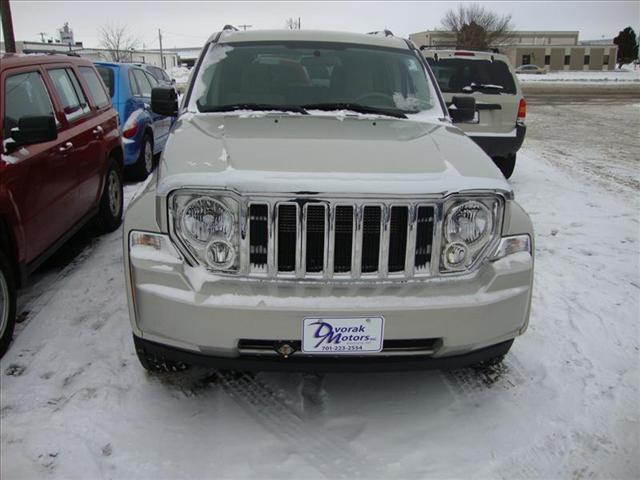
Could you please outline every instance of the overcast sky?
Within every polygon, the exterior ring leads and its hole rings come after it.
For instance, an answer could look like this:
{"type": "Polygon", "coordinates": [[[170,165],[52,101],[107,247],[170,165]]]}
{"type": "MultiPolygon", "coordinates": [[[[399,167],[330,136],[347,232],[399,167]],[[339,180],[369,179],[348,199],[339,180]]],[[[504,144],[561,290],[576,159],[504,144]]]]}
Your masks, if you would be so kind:
{"type": "MultiPolygon", "coordinates": [[[[112,1],[41,1],[11,0],[16,40],[40,40],[40,31],[52,36],[67,21],[74,31],[76,41],[82,41],[85,46],[99,46],[99,28],[107,23],[127,25],[146,48],[158,48],[158,28],[163,30],[163,43],[165,47],[201,46],[211,33],[226,24],[248,24],[256,28],[284,28],[287,17],[300,17],[303,29],[325,29],[364,32],[386,28],[403,37],[415,32],[439,27],[442,16],[449,8],[456,8],[460,2],[369,2],[365,1],[343,2],[266,2],[112,1]]],[[[521,30],[579,30],[581,40],[612,38],[623,28],[630,25],[636,30],[640,22],[640,1],[515,2],[477,2],[496,12],[511,15],[514,28],[521,30]]]]}

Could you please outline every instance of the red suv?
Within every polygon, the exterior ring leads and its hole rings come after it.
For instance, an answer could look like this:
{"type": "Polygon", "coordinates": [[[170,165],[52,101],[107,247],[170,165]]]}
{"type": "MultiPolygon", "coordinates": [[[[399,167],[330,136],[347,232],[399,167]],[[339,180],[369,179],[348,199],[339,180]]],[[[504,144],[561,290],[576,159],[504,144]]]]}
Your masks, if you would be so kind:
{"type": "Polygon", "coordinates": [[[112,109],[109,95],[91,61],[67,55],[25,55],[7,54],[0,57],[0,130],[3,139],[0,166],[0,358],[6,351],[12,338],[16,311],[16,289],[25,283],[29,274],[35,269],[58,247],[88,221],[96,217],[104,231],[114,231],[121,224],[123,201],[122,182],[123,152],[116,111],[112,109]]]}

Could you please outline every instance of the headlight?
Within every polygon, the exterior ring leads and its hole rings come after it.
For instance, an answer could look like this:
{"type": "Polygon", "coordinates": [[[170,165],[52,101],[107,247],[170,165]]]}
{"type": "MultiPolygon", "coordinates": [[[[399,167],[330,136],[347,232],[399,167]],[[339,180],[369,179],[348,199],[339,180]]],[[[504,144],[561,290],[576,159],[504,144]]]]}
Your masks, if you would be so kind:
{"type": "Polygon", "coordinates": [[[447,220],[445,226],[445,235],[448,242],[461,242],[467,245],[472,246],[481,242],[490,234],[492,227],[493,220],[492,215],[488,208],[483,204],[477,201],[469,201],[460,205],[453,207],[447,216],[447,220]]]}
{"type": "Polygon", "coordinates": [[[446,206],[446,214],[443,227],[443,237],[441,259],[441,269],[442,273],[463,271],[469,269],[482,256],[486,253],[487,246],[494,243],[498,233],[498,228],[501,217],[502,204],[499,198],[487,196],[470,199],[463,199],[453,198],[446,206]]]}
{"type": "Polygon", "coordinates": [[[238,269],[238,204],[232,197],[197,193],[177,192],[170,199],[171,212],[174,230],[181,246],[199,263],[213,270],[226,271],[233,271],[238,269]]]}
{"type": "Polygon", "coordinates": [[[233,233],[235,220],[229,209],[220,202],[210,197],[200,197],[192,200],[185,206],[180,219],[182,230],[188,239],[200,244],[205,244],[215,237],[220,237],[225,239],[229,239],[233,233]]]}

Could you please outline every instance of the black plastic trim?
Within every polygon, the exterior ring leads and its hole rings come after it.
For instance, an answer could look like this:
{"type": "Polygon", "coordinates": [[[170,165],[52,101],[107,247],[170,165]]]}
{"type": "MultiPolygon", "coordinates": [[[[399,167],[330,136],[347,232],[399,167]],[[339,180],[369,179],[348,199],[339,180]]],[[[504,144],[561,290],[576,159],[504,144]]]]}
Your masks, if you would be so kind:
{"type": "Polygon", "coordinates": [[[475,137],[469,134],[470,138],[479,146],[483,149],[488,156],[492,157],[501,157],[514,154],[521,148],[526,134],[526,126],[522,124],[518,124],[516,127],[516,136],[512,137],[501,137],[479,136],[475,137]]]}
{"type": "Polygon", "coordinates": [[[242,371],[272,371],[329,372],[337,373],[395,371],[434,369],[451,369],[462,368],[505,355],[513,344],[513,339],[465,354],[441,357],[419,356],[386,356],[381,355],[369,356],[342,356],[338,357],[326,356],[298,356],[294,354],[287,358],[269,355],[261,356],[257,355],[234,357],[211,356],[192,352],[156,343],[133,335],[135,349],[172,362],[204,366],[219,369],[228,369],[242,371]]]}

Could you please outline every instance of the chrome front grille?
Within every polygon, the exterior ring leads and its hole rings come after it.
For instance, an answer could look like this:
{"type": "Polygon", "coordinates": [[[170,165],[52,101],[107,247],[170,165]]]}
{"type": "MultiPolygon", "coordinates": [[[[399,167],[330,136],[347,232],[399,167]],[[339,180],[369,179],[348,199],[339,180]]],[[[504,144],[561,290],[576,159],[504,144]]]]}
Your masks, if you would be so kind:
{"type": "Polygon", "coordinates": [[[432,265],[438,259],[434,255],[436,204],[388,200],[378,201],[319,200],[314,198],[294,200],[254,199],[244,203],[241,218],[241,268],[239,273],[255,277],[281,278],[352,279],[405,279],[432,275],[432,265]]]}

